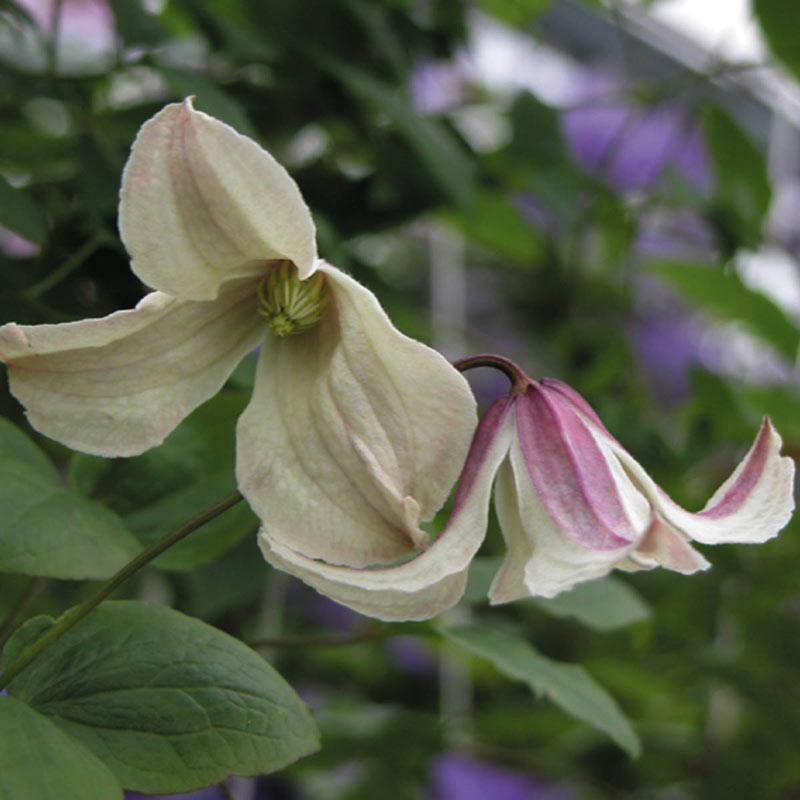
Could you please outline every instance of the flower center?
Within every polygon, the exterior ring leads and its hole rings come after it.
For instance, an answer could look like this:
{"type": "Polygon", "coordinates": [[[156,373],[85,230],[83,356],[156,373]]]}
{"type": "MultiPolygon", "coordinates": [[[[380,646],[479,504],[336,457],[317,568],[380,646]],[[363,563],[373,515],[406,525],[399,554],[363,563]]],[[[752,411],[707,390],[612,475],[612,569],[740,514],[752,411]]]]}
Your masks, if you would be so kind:
{"type": "Polygon", "coordinates": [[[329,301],[329,293],[322,273],[317,272],[304,281],[299,279],[297,269],[290,260],[282,260],[270,270],[260,284],[257,291],[259,312],[267,321],[273,332],[280,337],[310,329],[319,322],[329,301]]]}

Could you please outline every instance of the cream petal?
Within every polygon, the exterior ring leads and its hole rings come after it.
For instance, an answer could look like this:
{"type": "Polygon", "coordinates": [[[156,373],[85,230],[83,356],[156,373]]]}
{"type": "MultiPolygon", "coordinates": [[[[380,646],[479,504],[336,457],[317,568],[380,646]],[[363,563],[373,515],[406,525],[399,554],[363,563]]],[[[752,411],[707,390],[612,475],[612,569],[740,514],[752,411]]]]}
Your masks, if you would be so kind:
{"type": "Polygon", "coordinates": [[[302,279],[313,273],[316,256],[315,231],[311,215],[293,179],[268,152],[224,123],[192,108],[191,99],[167,106],[141,128],[123,173],[118,225],[122,239],[132,258],[132,269],[145,284],[169,294],[192,300],[214,300],[223,281],[264,271],[262,261],[281,258],[293,260],[302,279]]]}
{"type": "Polygon", "coordinates": [[[452,607],[463,594],[469,564],[484,538],[492,483],[499,464],[505,458],[513,433],[513,421],[507,401],[503,399],[492,406],[482,419],[463,469],[451,516],[445,529],[427,550],[398,565],[371,569],[357,569],[326,564],[309,558],[278,542],[263,528],[259,536],[259,543],[266,559],[275,566],[296,576],[325,595],[364,614],[389,621],[428,619],[452,607]]]}
{"type": "Polygon", "coordinates": [[[693,540],[706,544],[729,543],[761,543],[773,537],[788,523],[794,508],[793,490],[794,478],[794,464],[791,458],[780,456],[781,438],[766,417],[759,433],[747,455],[699,513],[691,513],[679,506],[666,495],[635,460],[616,443],[612,444],[619,459],[633,480],[669,524],[693,540]]]}
{"type": "MultiPolygon", "coordinates": [[[[636,548],[636,540],[627,544],[622,542],[613,548],[595,549],[581,544],[565,532],[550,513],[531,480],[526,457],[519,442],[516,438],[511,445],[510,462],[513,475],[513,488],[503,489],[507,501],[517,501],[501,510],[498,504],[498,515],[504,525],[503,532],[509,543],[509,552],[530,553],[523,570],[522,580],[528,595],[553,597],[581,582],[604,576],[636,548]]],[[[504,565],[490,590],[490,600],[494,603],[505,602],[520,596],[520,565],[504,565]]]]}
{"type": "Polygon", "coordinates": [[[423,546],[428,537],[419,527],[420,521],[430,519],[445,500],[463,462],[476,421],[474,401],[464,378],[435,351],[398,333],[369,291],[330,265],[321,264],[332,300],[318,326],[308,331],[279,339],[269,338],[260,358],[252,401],[240,419],[237,434],[237,473],[240,489],[265,524],[266,535],[272,543],[330,563],[358,567],[394,561],[423,546]]]}
{"type": "Polygon", "coordinates": [[[22,326],[12,322],[0,328],[0,358],[7,364],[11,391],[25,407],[32,427],[76,450],[104,456],[131,456],[158,445],[188,413],[219,390],[240,359],[263,339],[264,323],[257,313],[253,282],[231,284],[218,300],[207,302],[184,301],[156,292],[146,295],[133,310],[120,311],[103,318],[53,325],[22,326]]]}
{"type": "Polygon", "coordinates": [[[525,582],[525,569],[533,554],[533,537],[528,534],[520,514],[520,506],[514,482],[514,476],[510,461],[508,459],[500,465],[495,483],[494,496],[495,511],[506,545],[506,555],[500,569],[495,576],[489,590],[489,599],[492,604],[506,603],[527,597],[531,594],[525,582]]]}

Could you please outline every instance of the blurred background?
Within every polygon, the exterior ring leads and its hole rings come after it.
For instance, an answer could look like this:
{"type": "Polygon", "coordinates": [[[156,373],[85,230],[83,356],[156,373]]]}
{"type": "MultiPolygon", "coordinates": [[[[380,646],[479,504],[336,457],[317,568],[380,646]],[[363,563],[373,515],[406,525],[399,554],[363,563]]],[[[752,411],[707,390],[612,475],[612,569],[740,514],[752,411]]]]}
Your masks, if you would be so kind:
{"type": "MultiPolygon", "coordinates": [[[[587,396],[609,428],[678,502],[698,509],[745,453],[764,414],[770,414],[791,456],[800,454],[797,354],[800,311],[800,7],[789,0],[583,0],[0,0],[0,322],[54,322],[101,315],[136,304],[145,289],[131,273],[115,227],[120,174],[138,127],[166,103],[196,94],[196,105],[262,143],[291,171],[315,215],[322,255],[374,289],[398,328],[456,358],[488,350],[515,359],[532,377],[558,376],[587,396]]],[[[267,641],[262,651],[317,710],[324,749],[275,777],[230,782],[191,797],[270,800],[535,800],[800,799],[800,612],[798,523],[762,547],[722,547],[707,553],[714,570],[688,578],[664,571],[622,576],[590,595],[489,609],[479,591],[503,547],[494,521],[467,600],[451,615],[516,631],[548,657],[581,664],[613,694],[642,737],[643,755],[634,760],[600,733],[447,644],[401,626],[387,632],[268,568],[255,550],[255,520],[246,509],[231,513],[164,556],[129,593],[179,608],[250,641],[267,641]]],[[[38,436],[73,487],[109,504],[146,543],[232,488],[233,422],[247,400],[253,365],[246,360],[222,394],[200,409],[161,447],[135,459],[110,461],[73,454],[38,436]]],[[[52,580],[41,587],[31,612],[55,613],[84,594],[86,586],[52,580]]],[[[469,377],[483,407],[506,390],[505,379],[481,372],[469,377]]],[[[7,612],[26,585],[21,576],[0,576],[0,613],[7,612]]],[[[0,412],[22,426],[26,423],[2,378],[0,412]]]]}

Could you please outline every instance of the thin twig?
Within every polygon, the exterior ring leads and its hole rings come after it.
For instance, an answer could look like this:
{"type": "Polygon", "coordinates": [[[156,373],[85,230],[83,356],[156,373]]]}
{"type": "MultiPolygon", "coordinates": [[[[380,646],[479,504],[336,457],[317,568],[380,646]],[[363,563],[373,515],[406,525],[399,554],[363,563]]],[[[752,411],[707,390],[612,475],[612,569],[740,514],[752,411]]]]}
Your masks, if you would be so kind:
{"type": "Polygon", "coordinates": [[[0,676],[0,689],[4,688],[48,647],[78,623],[93,610],[107,597],[140,569],[166,550],[205,524],[223,513],[243,499],[239,491],[235,491],[172,531],[160,540],[144,550],[109,579],[94,593],[83,602],[64,613],[46,633],[24,651],[0,676]]]}

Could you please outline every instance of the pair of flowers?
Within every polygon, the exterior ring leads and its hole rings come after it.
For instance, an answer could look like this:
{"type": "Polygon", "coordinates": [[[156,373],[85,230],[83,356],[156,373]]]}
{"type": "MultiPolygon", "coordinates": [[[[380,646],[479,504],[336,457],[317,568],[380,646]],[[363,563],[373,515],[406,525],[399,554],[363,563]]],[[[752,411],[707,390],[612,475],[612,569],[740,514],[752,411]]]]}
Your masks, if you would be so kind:
{"type": "Polygon", "coordinates": [[[494,603],[531,595],[551,596],[612,569],[646,569],[661,565],[687,574],[709,565],[689,542],[761,542],[777,534],[792,514],[793,462],[780,454],[780,438],[766,419],[750,452],[701,513],[691,514],[672,502],[607,431],[587,403],[569,387],[555,380],[532,381],[500,356],[487,359],[512,377],[511,393],[491,406],[476,429],[475,401],[463,376],[436,352],[396,331],[370,291],[317,256],[313,220],[292,178],[267,152],[223,123],[193,109],[189,100],[165,108],[141,128],[123,175],[118,225],[136,276],[153,289],[133,310],[66,324],[0,327],[0,357],[8,366],[10,385],[35,428],[75,449],[104,456],[131,456],[156,445],[192,410],[218,391],[243,355],[261,344],[253,396],[237,425],[237,477],[240,490],[263,522],[258,541],[267,560],[336,600],[369,615],[391,620],[428,618],[455,604],[463,593],[468,565],[483,541],[492,489],[508,553],[489,593],[494,603]],[[461,472],[449,523],[432,544],[422,526],[443,504],[461,472]]]}

